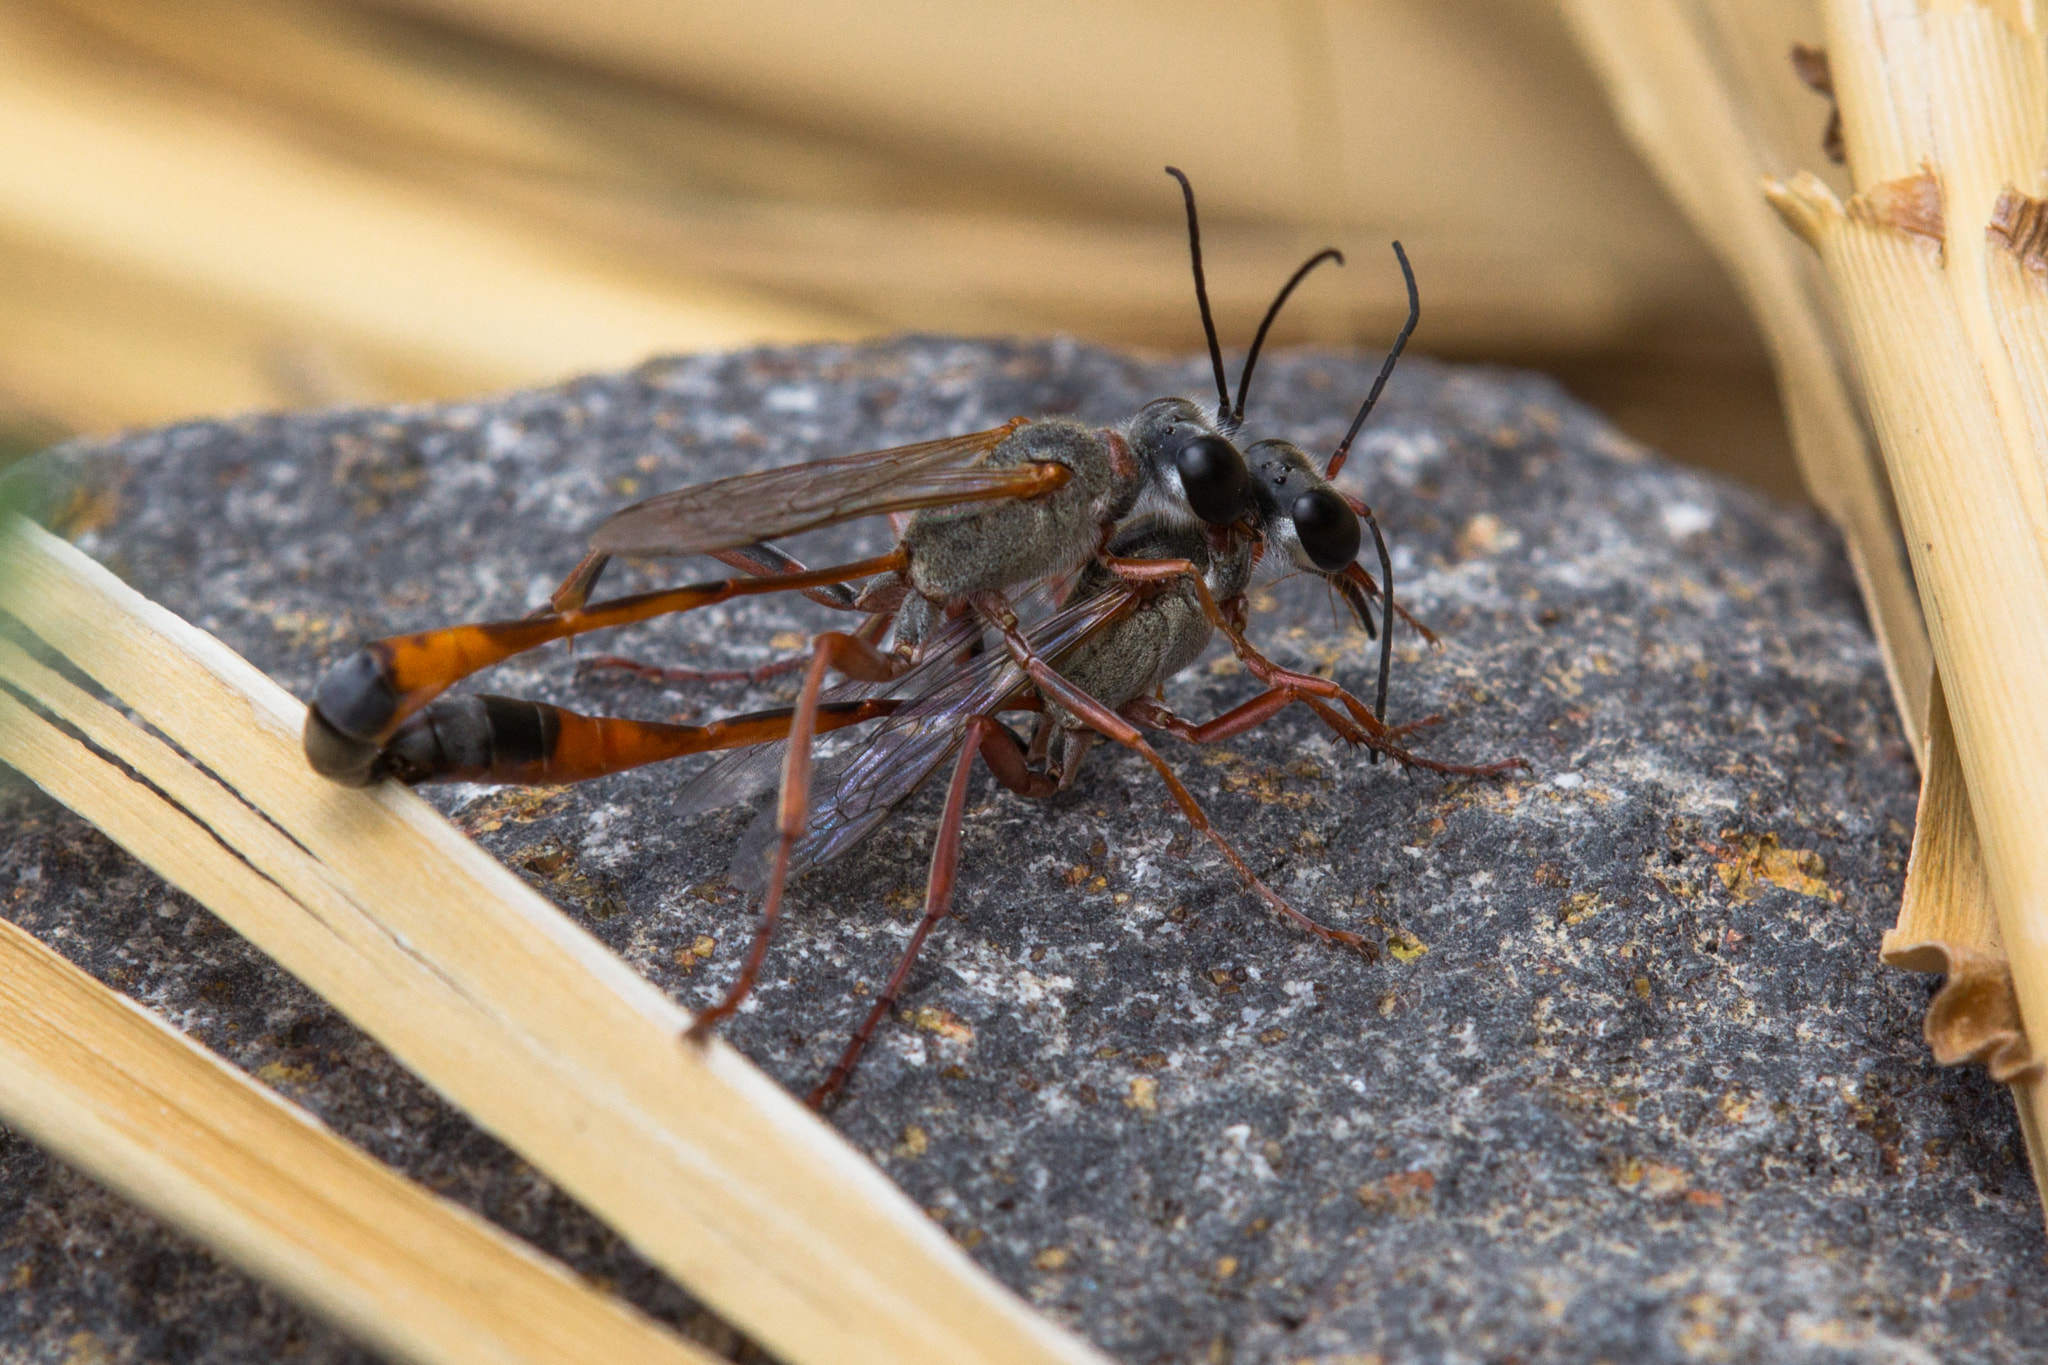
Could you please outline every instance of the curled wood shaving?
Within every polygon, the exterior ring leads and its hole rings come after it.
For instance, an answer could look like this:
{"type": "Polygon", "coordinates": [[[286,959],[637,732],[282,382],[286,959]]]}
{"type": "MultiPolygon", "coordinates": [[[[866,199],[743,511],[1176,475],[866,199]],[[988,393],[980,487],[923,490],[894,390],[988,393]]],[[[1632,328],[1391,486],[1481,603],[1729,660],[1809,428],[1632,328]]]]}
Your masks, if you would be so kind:
{"type": "Polygon", "coordinates": [[[1917,960],[1942,959],[1947,980],[1930,1003],[1924,1023],[1925,1036],[1936,1061],[1945,1067],[1982,1062],[1994,1080],[2007,1085],[2039,1082],[2048,1072],[2031,1052],[2022,1027],[2011,973],[2003,958],[1955,944],[1925,943],[1909,946],[1917,960]]]}

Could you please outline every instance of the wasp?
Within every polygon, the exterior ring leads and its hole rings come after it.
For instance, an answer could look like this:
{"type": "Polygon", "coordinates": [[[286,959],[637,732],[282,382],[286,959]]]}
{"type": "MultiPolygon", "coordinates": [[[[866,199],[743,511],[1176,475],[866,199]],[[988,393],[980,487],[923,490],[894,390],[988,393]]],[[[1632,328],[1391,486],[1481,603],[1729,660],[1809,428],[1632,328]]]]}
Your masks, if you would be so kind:
{"type": "MultiPolygon", "coordinates": [[[[1235,443],[1259,352],[1286,298],[1334,249],[1315,253],[1285,283],[1260,324],[1232,395],[1208,301],[1194,194],[1186,175],[1169,166],[1184,195],[1194,281],[1219,397],[1213,416],[1188,398],[1157,398],[1119,426],[1096,429],[1066,418],[1017,419],[987,431],[728,478],[664,493],[612,514],[543,611],[522,619],[464,624],[374,641],[330,670],[308,711],[304,745],[313,768],[336,780],[571,782],[692,753],[786,741],[758,927],[738,980],[691,1027],[700,1039],[738,1007],[759,975],[790,877],[854,842],[959,749],[927,899],[931,924],[950,902],[960,806],[975,753],[1012,789],[1041,797],[1070,782],[1093,739],[1105,736],[1144,755],[1190,820],[1268,903],[1327,942],[1363,949],[1363,939],[1303,916],[1260,881],[1145,739],[1143,727],[1206,743],[1240,733],[1299,701],[1345,740],[1437,772],[1489,775],[1515,764],[1450,765],[1416,757],[1400,741],[1426,721],[1390,728],[1384,720],[1393,619],[1414,620],[1394,602],[1391,556],[1370,510],[1331,483],[1419,319],[1419,296],[1406,254],[1394,244],[1409,292],[1409,317],[1349,430],[1323,469],[1287,442],[1235,443]],[[760,593],[789,591],[864,617],[856,629],[816,635],[795,705],[695,726],[588,716],[540,703],[486,695],[436,700],[466,676],[548,642],[760,593]],[[1279,668],[1245,638],[1247,587],[1265,558],[1330,581],[1381,645],[1378,693],[1372,708],[1332,681],[1279,668]],[[1147,697],[1222,633],[1265,691],[1206,726],[1187,724],[1147,697]],[[898,543],[883,555],[813,570],[773,546],[775,539],[884,513],[899,521],[898,543]],[[711,554],[743,576],[591,602],[610,558],[711,554]],[[881,720],[830,800],[811,810],[813,744],[819,734],[881,720]],[[1064,607],[1037,629],[1022,625],[1017,598],[1062,581],[1073,584],[1064,607]],[[1041,716],[1029,747],[994,717],[1021,708],[1041,716]],[[1377,581],[1356,562],[1369,526],[1382,570],[1377,581]],[[857,773],[878,771],[895,778],[864,794],[857,773]],[[835,671],[851,681],[828,697],[824,682],[835,671]],[[988,633],[1002,648],[977,659],[988,633]]],[[[872,1029],[872,1019],[818,1097],[842,1084],[872,1029]]],[[[906,975],[928,924],[898,970],[906,975]]]]}

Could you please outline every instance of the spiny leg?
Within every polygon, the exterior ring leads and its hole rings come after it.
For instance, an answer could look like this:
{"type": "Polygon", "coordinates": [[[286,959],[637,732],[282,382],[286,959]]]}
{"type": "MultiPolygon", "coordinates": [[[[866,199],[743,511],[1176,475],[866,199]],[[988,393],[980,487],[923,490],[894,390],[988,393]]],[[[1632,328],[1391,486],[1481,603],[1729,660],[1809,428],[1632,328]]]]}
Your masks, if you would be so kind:
{"type": "MultiPolygon", "coordinates": [[[[583,608],[612,557],[606,552],[590,551],[550,595],[547,607],[531,615],[560,614],[583,608]]],[[[809,572],[805,565],[774,546],[763,544],[707,552],[712,559],[755,576],[769,577],[801,575],[809,572]]],[[[842,610],[856,610],[854,595],[841,584],[836,583],[799,589],[803,595],[827,607],[842,610]]]]}
{"type": "Polygon", "coordinates": [[[1030,792],[1041,795],[1022,768],[1022,753],[1014,736],[999,722],[982,716],[971,721],[954,770],[934,844],[923,915],[881,993],[827,1077],[806,1098],[810,1108],[818,1109],[846,1084],[872,1036],[894,1007],[929,934],[949,912],[957,874],[960,838],[972,767],[978,753],[1007,785],[1020,774],[1030,792]],[[991,749],[1003,750],[1008,759],[988,757],[991,749]]]}
{"type": "Polygon", "coordinates": [[[638,594],[575,610],[516,620],[467,624],[375,641],[329,671],[308,714],[306,744],[309,760],[325,775],[344,782],[368,781],[377,754],[404,720],[458,680],[544,643],[747,596],[847,581],[897,571],[909,561],[902,548],[869,560],[788,576],[723,580],[638,594]]]}
{"type": "MultiPolygon", "coordinates": [[[[1221,716],[1200,724],[1186,721],[1159,703],[1141,697],[1121,707],[1121,715],[1147,728],[1162,731],[1197,745],[1218,743],[1251,730],[1293,702],[1299,702],[1319,711],[1326,723],[1348,740],[1345,717],[1318,705],[1316,699],[1295,693],[1282,686],[1267,690],[1221,716]]],[[[1386,729],[1382,736],[1366,736],[1359,730],[1353,742],[1362,742],[1404,766],[1451,776],[1492,777],[1528,765],[1520,758],[1484,765],[1466,765],[1442,762],[1417,755],[1393,741],[1439,722],[1439,717],[1431,716],[1386,729]]]]}
{"type": "Polygon", "coordinates": [[[705,669],[646,664],[617,655],[597,655],[581,661],[579,672],[624,674],[641,681],[660,683],[715,684],[742,682],[758,686],[801,669],[809,662],[809,654],[797,652],[751,668],[705,669]]]}
{"type": "Polygon", "coordinates": [[[1110,557],[1102,561],[1116,576],[1131,584],[1163,584],[1183,577],[1192,584],[1211,627],[1222,633],[1253,676],[1270,687],[1285,686],[1303,694],[1301,698],[1341,735],[1355,743],[1386,738],[1387,728],[1363,703],[1333,681],[1283,669],[1258,651],[1243,634],[1241,599],[1233,599],[1231,610],[1218,603],[1195,565],[1184,559],[1134,559],[1110,557]],[[1330,707],[1319,704],[1317,699],[1339,700],[1357,723],[1348,727],[1330,707]],[[1372,739],[1363,741],[1355,737],[1360,730],[1372,739]]]}
{"type": "Polygon", "coordinates": [[[750,950],[738,976],[719,1003],[697,1015],[685,1035],[694,1042],[704,1043],[717,1024],[735,1012],[754,986],[777,924],[794,849],[803,834],[808,819],[812,745],[821,711],[821,699],[826,674],[833,669],[865,681],[883,681],[898,675],[901,663],[854,636],[839,632],[826,632],[815,639],[812,659],[790,723],[777,819],[778,839],[750,950]]]}
{"type": "MultiPolygon", "coordinates": [[[[788,655],[748,669],[703,669],[645,664],[616,655],[593,656],[581,663],[579,671],[585,673],[609,672],[624,673],[645,682],[709,684],[743,682],[756,686],[804,668],[811,659],[810,653],[805,651],[788,655]]],[[[894,612],[876,612],[852,633],[871,644],[880,641],[893,618],[894,612]]]]}
{"type": "Polygon", "coordinates": [[[1397,727],[1389,727],[1359,699],[1332,680],[1288,670],[1272,662],[1247,640],[1233,613],[1218,603],[1191,562],[1184,560],[1139,560],[1115,558],[1104,560],[1113,573],[1131,583],[1161,582],[1183,577],[1190,579],[1212,627],[1223,633],[1250,673],[1270,689],[1282,689],[1309,707],[1337,734],[1355,743],[1365,743],[1375,755],[1384,752],[1404,764],[1450,775],[1491,776],[1529,765],[1520,758],[1484,765],[1449,764],[1423,758],[1399,747],[1394,740],[1415,730],[1441,721],[1434,715],[1397,727]],[[1340,702],[1352,723],[1348,724],[1327,701],[1340,702]]]}
{"type": "Polygon", "coordinates": [[[1378,951],[1370,942],[1357,934],[1328,927],[1301,913],[1259,879],[1228,839],[1212,825],[1202,808],[1166,762],[1131,723],[1059,675],[1032,650],[1000,594],[980,594],[975,603],[1001,632],[1012,656],[1034,682],[1042,696],[1061,705],[1095,731],[1137,752],[1152,766],[1191,825],[1210,841],[1250,888],[1276,910],[1322,941],[1352,948],[1369,956],[1378,951]]]}

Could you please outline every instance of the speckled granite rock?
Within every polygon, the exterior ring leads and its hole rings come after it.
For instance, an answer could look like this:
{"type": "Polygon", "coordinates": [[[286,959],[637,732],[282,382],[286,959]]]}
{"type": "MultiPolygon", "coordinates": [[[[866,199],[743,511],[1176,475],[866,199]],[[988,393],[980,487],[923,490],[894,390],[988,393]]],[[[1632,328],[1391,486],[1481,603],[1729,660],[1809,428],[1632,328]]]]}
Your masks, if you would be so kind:
{"type": "MultiPolygon", "coordinates": [[[[1302,907],[1385,940],[1379,963],[1326,951],[1275,921],[1186,832],[1141,763],[1099,749],[1075,789],[1046,805],[976,788],[957,906],[834,1120],[1000,1278],[1125,1361],[2024,1360],[2048,1348],[2042,1226],[2007,1100],[1979,1074],[1934,1069],[1917,1030],[1929,983],[1876,965],[1899,890],[1916,781],[1836,541],[1815,519],[1638,453],[1541,378],[1408,361],[1350,468],[1397,543],[1406,601],[1447,636],[1443,651],[1402,650],[1396,710],[1447,715],[1426,746],[1448,757],[1528,756],[1534,772],[1500,784],[1410,777],[1336,749],[1305,712],[1214,751],[1165,750],[1257,866],[1302,907]]],[[[303,695],[329,659],[378,633],[529,609],[565,569],[603,511],[659,487],[1058,410],[1105,421],[1162,392],[1203,392],[1203,362],[1141,363],[1076,345],[912,342],[670,361],[484,405],[181,425],[72,454],[123,479],[119,508],[82,543],[169,606],[209,627],[303,695]]],[[[352,1139],[675,1321],[693,1320],[689,1300],[292,981],[69,815],[17,785],[0,800],[0,908],[51,944],[302,1102],[352,1139]]],[[[0,1144],[0,1342],[23,1359],[343,1360],[353,1348],[173,1234],[13,1138],[0,1144]]],[[[750,917],[721,875],[749,810],[677,820],[674,773],[654,770],[539,797],[447,788],[435,799],[663,988],[698,1006],[725,983],[750,917]]],[[[792,1088],[819,1078],[910,928],[934,815],[929,792],[855,854],[802,882],[768,980],[729,1036],[792,1088]]],[[[758,663],[815,618],[803,602],[764,601],[626,632],[611,648],[669,662],[758,663]]],[[[774,688],[661,689],[578,674],[554,649],[493,674],[490,688],[652,717],[774,705],[774,688]]],[[[1327,450],[1371,372],[1363,358],[1277,357],[1261,377],[1252,427],[1327,450]]],[[[1367,643],[1282,587],[1259,617],[1272,650],[1365,688],[1367,643]]],[[[1249,692],[1228,666],[1199,666],[1169,691],[1182,714],[1211,715],[1249,692]]],[[[874,526],[832,536],[819,555],[881,545],[874,526]]],[[[650,565],[609,585],[659,582],[650,565]]]]}

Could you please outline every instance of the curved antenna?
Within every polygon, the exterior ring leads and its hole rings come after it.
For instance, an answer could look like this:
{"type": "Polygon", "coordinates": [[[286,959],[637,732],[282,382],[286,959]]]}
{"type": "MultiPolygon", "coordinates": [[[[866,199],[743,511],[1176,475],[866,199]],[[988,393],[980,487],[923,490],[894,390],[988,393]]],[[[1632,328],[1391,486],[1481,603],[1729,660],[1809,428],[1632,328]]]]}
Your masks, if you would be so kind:
{"type": "Polygon", "coordinates": [[[1188,177],[1176,167],[1169,166],[1164,169],[1181,184],[1185,200],[1193,274],[1198,301],[1219,395],[1218,424],[1228,424],[1231,407],[1231,398],[1220,347],[1206,288],[1195,199],[1188,177]]]}
{"type": "Polygon", "coordinates": [[[1346,434],[1334,452],[1324,472],[1326,478],[1334,479],[1345,463],[1352,443],[1378,399],[1396,363],[1419,320],[1419,295],[1413,271],[1405,252],[1398,240],[1392,244],[1405,278],[1409,300],[1409,311],[1407,321],[1388,354],[1368,395],[1346,434]]]}
{"type": "Polygon", "coordinates": [[[1236,397],[1229,419],[1229,425],[1233,431],[1243,424],[1248,383],[1269,330],[1291,293],[1310,272],[1325,260],[1334,260],[1340,267],[1346,263],[1342,253],[1334,248],[1326,248],[1313,256],[1296,270],[1280,291],[1270,306],[1256,333],[1238,380],[1236,397]]]}
{"type": "MultiPolygon", "coordinates": [[[[1382,570],[1381,583],[1381,611],[1380,654],[1374,715],[1384,725],[1390,680],[1393,625],[1395,619],[1393,569],[1390,552],[1376,519],[1368,509],[1364,518],[1371,528],[1382,570]]],[[[1372,763],[1378,763],[1379,753],[1374,749],[1371,758],[1372,763]]]]}

